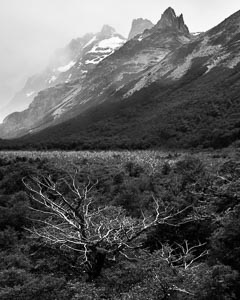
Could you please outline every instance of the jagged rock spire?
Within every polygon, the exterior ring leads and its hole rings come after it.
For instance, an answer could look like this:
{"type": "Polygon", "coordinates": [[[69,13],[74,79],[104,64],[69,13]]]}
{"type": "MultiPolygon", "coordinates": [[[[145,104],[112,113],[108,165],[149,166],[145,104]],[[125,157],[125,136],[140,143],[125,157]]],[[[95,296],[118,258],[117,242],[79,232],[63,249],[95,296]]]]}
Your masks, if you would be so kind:
{"type": "Polygon", "coordinates": [[[161,19],[160,20],[157,24],[156,27],[160,29],[172,29],[176,30],[185,34],[189,34],[189,30],[184,21],[182,13],[180,16],[177,16],[173,8],[169,7],[162,15],[161,19]]]}

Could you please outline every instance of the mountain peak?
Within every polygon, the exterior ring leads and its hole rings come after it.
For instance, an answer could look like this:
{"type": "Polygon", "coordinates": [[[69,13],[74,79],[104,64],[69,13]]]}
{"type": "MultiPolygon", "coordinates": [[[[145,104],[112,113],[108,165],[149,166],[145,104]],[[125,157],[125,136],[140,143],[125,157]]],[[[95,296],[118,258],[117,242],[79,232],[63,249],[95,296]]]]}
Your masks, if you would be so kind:
{"type": "Polygon", "coordinates": [[[165,17],[170,18],[168,17],[172,18],[176,18],[177,17],[175,12],[173,8],[172,7],[168,7],[164,12],[162,16],[165,17]]]}
{"type": "Polygon", "coordinates": [[[140,18],[132,20],[132,24],[131,29],[129,34],[128,39],[129,40],[133,38],[137,35],[142,33],[147,29],[151,29],[154,25],[150,20],[141,18],[140,18]]]}
{"type": "Polygon", "coordinates": [[[156,27],[159,29],[164,29],[162,30],[168,29],[172,29],[176,30],[185,34],[189,34],[189,30],[184,21],[183,14],[182,14],[179,16],[177,16],[173,8],[169,7],[164,12],[159,22],[157,23],[156,27]]]}
{"type": "Polygon", "coordinates": [[[112,27],[108,25],[104,24],[106,25],[103,25],[103,26],[100,33],[104,35],[112,35],[116,33],[116,30],[112,27]]]}

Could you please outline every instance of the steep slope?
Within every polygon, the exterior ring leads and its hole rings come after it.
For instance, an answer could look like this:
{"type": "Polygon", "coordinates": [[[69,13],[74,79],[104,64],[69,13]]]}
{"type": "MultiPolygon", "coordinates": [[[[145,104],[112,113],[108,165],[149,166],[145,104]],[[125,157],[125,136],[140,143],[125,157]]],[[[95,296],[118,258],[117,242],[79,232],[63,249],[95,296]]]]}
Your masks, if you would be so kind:
{"type": "MultiPolygon", "coordinates": [[[[192,68],[199,70],[205,69],[205,75],[213,69],[219,67],[233,69],[240,61],[240,54],[239,56],[240,45],[239,41],[240,37],[240,12],[237,12],[228,18],[220,24],[207,32],[196,36],[191,42],[179,48],[166,57],[160,62],[148,70],[148,73],[143,74],[142,78],[137,82],[135,84],[131,91],[133,93],[142,88],[147,86],[156,81],[175,81],[181,79],[192,68]]],[[[181,27],[183,31],[186,30],[184,25],[180,25],[176,22],[174,22],[176,27],[181,27]]],[[[156,25],[164,26],[169,23],[166,21],[164,22],[160,22],[156,25]]],[[[182,23],[180,17],[180,23],[182,23]]]]}
{"type": "MultiPolygon", "coordinates": [[[[149,30],[145,31],[140,37],[138,36],[130,40],[121,48],[95,66],[94,70],[86,73],[86,77],[64,84],[61,90],[70,83],[73,89],[63,98],[58,96],[57,104],[55,108],[46,103],[57,102],[52,100],[52,92],[50,92],[49,97],[44,97],[45,106],[51,107],[36,119],[31,117],[36,115],[30,108],[25,114],[24,118],[10,116],[0,129],[2,137],[11,137],[25,133],[38,131],[46,127],[60,123],[81,113],[93,106],[98,105],[105,101],[110,101],[111,99],[120,100],[131,95],[136,82],[142,80],[143,76],[150,76],[149,70],[153,67],[157,65],[169,54],[185,44],[190,42],[193,37],[189,33],[187,27],[184,23],[182,16],[177,17],[172,9],[168,9],[163,14],[161,19],[158,24],[149,30]],[[21,131],[17,129],[17,126],[21,127],[21,131]],[[15,119],[12,122],[11,118],[15,119]]],[[[98,51],[105,51],[105,47],[94,47],[86,53],[90,55],[94,54],[98,51]]],[[[86,61],[91,65],[95,63],[95,58],[90,58],[86,61]]],[[[39,107],[36,106],[36,112],[39,107]]]]}
{"type": "Polygon", "coordinates": [[[39,73],[34,75],[28,79],[25,85],[22,90],[17,93],[6,107],[1,110],[1,116],[5,116],[13,112],[17,111],[21,111],[27,108],[39,91],[55,85],[58,82],[63,82],[64,78],[60,79],[62,73],[64,73],[68,71],[77,59],[78,57],[82,55],[83,47],[93,38],[94,34],[87,34],[80,38],[74,39],[65,47],[56,51],[52,56],[46,69],[39,73]]]}
{"type": "MultiPolygon", "coordinates": [[[[18,92],[6,108],[1,113],[2,115],[26,109],[36,96],[38,95],[39,91],[55,86],[62,83],[67,83],[71,80],[79,79],[83,79],[89,70],[91,70],[102,60],[113,53],[113,52],[124,44],[126,40],[111,27],[107,25],[104,25],[101,31],[96,34],[87,34],[82,37],[73,40],[64,48],[57,50],[51,59],[48,66],[44,71],[29,78],[24,87],[20,92],[18,92]]],[[[7,123],[10,117],[10,124],[15,116],[20,114],[14,114],[5,119],[3,123],[7,123]]]]}
{"type": "Polygon", "coordinates": [[[132,23],[131,29],[129,33],[128,40],[129,40],[140,34],[142,34],[145,30],[150,29],[155,25],[150,21],[151,20],[140,18],[136,19],[134,19],[132,23]]]}
{"type": "Polygon", "coordinates": [[[190,69],[179,81],[169,84],[154,83],[131,96],[123,101],[107,103],[103,103],[70,120],[37,133],[23,137],[19,140],[13,140],[0,143],[0,148],[27,149],[31,148],[40,149],[136,149],[145,149],[158,147],[165,148],[175,148],[207,147],[220,148],[225,147],[240,139],[240,104],[239,100],[240,88],[240,64],[233,68],[217,68],[202,76],[207,69],[198,70],[190,69]]]}

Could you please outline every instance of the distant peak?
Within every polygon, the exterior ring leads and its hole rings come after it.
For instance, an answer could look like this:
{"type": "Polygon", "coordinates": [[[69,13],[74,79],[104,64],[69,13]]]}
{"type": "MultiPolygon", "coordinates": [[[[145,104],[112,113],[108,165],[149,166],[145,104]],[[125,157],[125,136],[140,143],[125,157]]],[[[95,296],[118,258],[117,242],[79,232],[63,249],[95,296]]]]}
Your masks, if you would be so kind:
{"type": "Polygon", "coordinates": [[[137,19],[133,19],[132,24],[136,23],[140,23],[145,22],[152,24],[152,22],[150,20],[141,18],[135,18],[137,19]]]}
{"type": "Polygon", "coordinates": [[[151,29],[154,25],[150,20],[141,18],[137,18],[132,21],[132,24],[131,29],[129,34],[128,39],[129,40],[135,37],[136,35],[141,34],[147,29],[151,29]]]}
{"type": "Polygon", "coordinates": [[[189,30],[184,21],[183,14],[182,14],[179,16],[177,16],[173,8],[170,7],[166,9],[162,15],[160,20],[157,24],[156,27],[160,29],[173,29],[185,34],[189,34],[189,30]]]}
{"type": "Polygon", "coordinates": [[[102,29],[100,33],[106,35],[110,35],[116,33],[116,30],[112,27],[108,25],[103,25],[102,29]]]}

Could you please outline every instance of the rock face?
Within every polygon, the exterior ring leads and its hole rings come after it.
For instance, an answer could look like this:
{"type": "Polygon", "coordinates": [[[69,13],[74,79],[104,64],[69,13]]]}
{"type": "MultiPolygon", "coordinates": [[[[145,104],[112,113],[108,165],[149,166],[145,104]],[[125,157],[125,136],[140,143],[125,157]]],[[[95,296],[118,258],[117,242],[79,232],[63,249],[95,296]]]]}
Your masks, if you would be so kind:
{"type": "Polygon", "coordinates": [[[139,19],[134,19],[132,23],[131,29],[129,34],[128,39],[129,40],[140,34],[141,34],[147,29],[151,29],[154,25],[150,20],[146,19],[138,18],[139,19]]]}
{"type": "MultiPolygon", "coordinates": [[[[238,12],[207,32],[196,36],[191,35],[181,15],[177,17],[173,9],[169,8],[165,11],[160,20],[155,26],[130,40],[113,53],[110,48],[97,39],[88,44],[85,56],[79,61],[85,66],[91,66],[84,76],[73,79],[40,93],[29,108],[22,114],[9,116],[0,128],[0,137],[7,137],[20,136],[27,133],[35,133],[47,127],[53,126],[78,116],[84,116],[88,110],[102,104],[106,105],[121,101],[125,103],[143,89],[146,90],[154,84],[169,88],[185,78],[194,78],[196,86],[198,80],[202,80],[219,69],[232,70],[240,63],[240,12],[238,12]],[[98,58],[102,52],[104,57],[108,53],[112,53],[104,59],[98,58]],[[97,57],[91,57],[96,53],[97,57]]],[[[108,44],[113,44],[111,38],[105,38],[108,44]]]]}
{"type": "Polygon", "coordinates": [[[156,27],[162,30],[167,30],[167,29],[171,30],[175,29],[174,30],[181,32],[185,34],[189,34],[189,32],[188,28],[185,24],[184,22],[183,15],[178,16],[177,17],[175,12],[170,6],[163,14],[160,20],[157,24],[156,27]]]}

